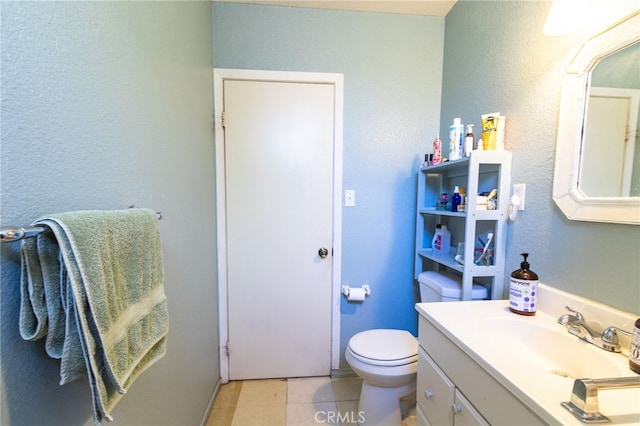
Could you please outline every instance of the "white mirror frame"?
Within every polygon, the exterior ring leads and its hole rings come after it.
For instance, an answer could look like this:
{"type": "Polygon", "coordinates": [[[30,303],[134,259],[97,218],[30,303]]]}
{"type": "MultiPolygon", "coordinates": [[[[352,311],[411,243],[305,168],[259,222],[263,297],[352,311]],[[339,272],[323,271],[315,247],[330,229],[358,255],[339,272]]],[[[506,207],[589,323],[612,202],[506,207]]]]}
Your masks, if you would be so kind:
{"type": "Polygon", "coordinates": [[[606,30],[588,39],[580,49],[566,71],[563,82],[559,120],[553,186],[553,199],[565,215],[572,220],[632,224],[640,225],[640,197],[587,197],[578,189],[578,181],[586,102],[592,68],[599,59],[640,40],[640,10],[622,20],[606,30]]]}

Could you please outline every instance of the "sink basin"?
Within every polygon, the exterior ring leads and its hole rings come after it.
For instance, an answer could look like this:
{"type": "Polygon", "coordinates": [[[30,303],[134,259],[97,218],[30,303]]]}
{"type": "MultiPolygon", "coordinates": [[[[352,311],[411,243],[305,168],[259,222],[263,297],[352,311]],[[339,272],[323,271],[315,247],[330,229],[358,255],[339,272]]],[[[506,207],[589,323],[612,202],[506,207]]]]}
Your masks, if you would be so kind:
{"type": "Polygon", "coordinates": [[[568,333],[564,327],[558,324],[548,324],[548,321],[536,321],[529,317],[515,317],[509,318],[487,318],[477,321],[477,330],[479,335],[492,336],[492,345],[494,350],[500,353],[502,357],[520,356],[524,353],[529,355],[526,362],[526,368],[530,373],[534,370],[539,373],[546,373],[567,378],[573,380],[577,378],[606,378],[630,375],[624,364],[620,362],[620,355],[605,351],[568,333]]]}

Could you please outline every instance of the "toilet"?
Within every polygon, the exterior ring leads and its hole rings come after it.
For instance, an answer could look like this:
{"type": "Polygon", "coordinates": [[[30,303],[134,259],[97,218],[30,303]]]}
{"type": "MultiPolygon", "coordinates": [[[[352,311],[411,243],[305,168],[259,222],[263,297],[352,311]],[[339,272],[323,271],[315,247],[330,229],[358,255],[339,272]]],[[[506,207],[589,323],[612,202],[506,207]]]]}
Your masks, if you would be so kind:
{"type": "MultiPolygon", "coordinates": [[[[401,399],[411,396],[416,391],[416,381],[418,349],[418,340],[406,330],[388,329],[373,329],[358,333],[350,338],[344,357],[352,369],[362,380],[362,388],[359,402],[358,413],[361,420],[360,425],[375,426],[400,426],[402,420],[401,399]]],[[[460,301],[461,296],[461,278],[456,275],[444,272],[429,271],[419,274],[420,296],[422,302],[460,301]]],[[[472,291],[472,300],[487,299],[487,288],[474,283],[472,291]]]]}

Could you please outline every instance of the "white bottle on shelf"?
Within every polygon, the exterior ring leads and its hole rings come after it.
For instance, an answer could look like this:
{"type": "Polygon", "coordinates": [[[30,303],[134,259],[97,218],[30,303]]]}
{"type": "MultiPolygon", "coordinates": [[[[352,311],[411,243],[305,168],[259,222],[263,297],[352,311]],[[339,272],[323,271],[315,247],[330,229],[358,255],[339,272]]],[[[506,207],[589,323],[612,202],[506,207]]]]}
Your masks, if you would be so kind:
{"type": "Polygon", "coordinates": [[[450,254],[450,245],[451,235],[447,228],[447,225],[442,225],[438,224],[436,227],[436,231],[432,241],[432,248],[434,253],[441,254],[450,254]]]}
{"type": "Polygon", "coordinates": [[[449,161],[457,160],[461,158],[460,153],[460,147],[462,127],[461,120],[460,118],[454,118],[453,124],[450,127],[450,132],[449,161]]]}

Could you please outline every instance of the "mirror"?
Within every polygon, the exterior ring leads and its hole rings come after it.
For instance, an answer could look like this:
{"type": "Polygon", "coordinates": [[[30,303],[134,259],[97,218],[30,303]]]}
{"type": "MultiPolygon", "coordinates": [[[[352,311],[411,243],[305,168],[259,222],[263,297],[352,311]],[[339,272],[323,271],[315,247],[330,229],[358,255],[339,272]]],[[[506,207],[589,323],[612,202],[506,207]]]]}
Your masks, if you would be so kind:
{"type": "Polygon", "coordinates": [[[639,68],[640,44],[640,12],[636,12],[604,31],[587,40],[582,46],[566,71],[563,84],[558,132],[553,189],[553,199],[569,219],[602,222],[640,224],[640,149],[638,145],[638,111],[640,99],[640,72],[639,68]],[[615,109],[621,110],[619,114],[610,114],[615,109]]]}
{"type": "Polygon", "coordinates": [[[581,166],[578,178],[578,187],[587,197],[617,197],[640,196],[640,171],[639,134],[637,130],[640,100],[640,42],[636,42],[599,60],[592,69],[585,114],[582,152],[580,162],[581,166]]]}

